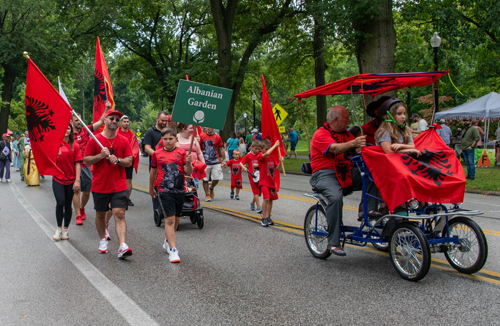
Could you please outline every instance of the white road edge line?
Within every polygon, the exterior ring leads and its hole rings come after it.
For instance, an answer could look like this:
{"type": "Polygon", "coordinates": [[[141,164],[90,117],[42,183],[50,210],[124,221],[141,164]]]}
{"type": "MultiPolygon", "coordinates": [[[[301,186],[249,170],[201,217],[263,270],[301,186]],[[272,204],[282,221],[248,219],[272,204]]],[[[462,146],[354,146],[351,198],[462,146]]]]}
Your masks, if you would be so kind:
{"type": "MultiPolygon", "coordinates": [[[[53,242],[61,251],[88,280],[122,316],[130,325],[147,325],[158,326],[159,324],[152,319],[142,308],[129,297],[117,286],[103,274],[89,261],[68,241],[53,242]]],[[[50,225],[43,217],[27,200],[14,183],[9,183],[14,194],[20,203],[44,232],[52,241],[52,234],[54,231],[54,226],[50,225]]]]}

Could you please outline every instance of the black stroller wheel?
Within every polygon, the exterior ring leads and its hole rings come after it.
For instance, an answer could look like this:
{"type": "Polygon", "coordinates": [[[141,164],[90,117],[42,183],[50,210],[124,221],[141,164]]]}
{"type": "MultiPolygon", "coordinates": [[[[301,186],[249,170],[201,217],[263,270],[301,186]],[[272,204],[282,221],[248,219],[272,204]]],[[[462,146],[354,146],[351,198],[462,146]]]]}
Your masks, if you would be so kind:
{"type": "Polygon", "coordinates": [[[198,218],[197,225],[199,229],[202,229],[204,225],[204,220],[203,215],[200,215],[198,218]]]}
{"type": "Polygon", "coordinates": [[[162,212],[161,214],[160,210],[156,209],[154,212],[154,222],[157,227],[161,227],[162,221],[162,212]]]}

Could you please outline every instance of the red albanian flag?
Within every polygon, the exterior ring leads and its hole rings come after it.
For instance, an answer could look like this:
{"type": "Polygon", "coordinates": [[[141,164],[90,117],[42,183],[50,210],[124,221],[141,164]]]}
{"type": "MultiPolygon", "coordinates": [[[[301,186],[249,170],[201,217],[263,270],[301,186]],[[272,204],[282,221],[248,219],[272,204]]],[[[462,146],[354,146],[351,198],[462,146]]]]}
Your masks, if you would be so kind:
{"type": "Polygon", "coordinates": [[[413,198],[422,201],[440,203],[463,203],[466,181],[463,169],[453,150],[445,144],[435,130],[431,128],[419,135],[415,140],[415,147],[423,153],[418,159],[405,154],[398,153],[386,154],[380,146],[363,147],[362,156],[373,177],[374,181],[390,211],[394,211],[395,207],[413,198]]]}
{"type": "Polygon", "coordinates": [[[69,124],[72,113],[69,105],[48,80],[30,58],[28,60],[28,68],[26,84],[25,101],[25,105],[26,119],[29,133],[30,143],[36,163],[38,169],[41,175],[52,175],[60,178],[64,178],[64,173],[56,166],[56,162],[60,147],[69,124]]]}
{"type": "Polygon", "coordinates": [[[206,172],[205,172],[207,165],[202,162],[198,160],[193,159],[192,165],[193,167],[193,171],[191,175],[194,178],[202,179],[206,177],[206,172]]]}
{"type": "MultiPolygon", "coordinates": [[[[269,139],[273,146],[278,139],[280,143],[277,149],[271,154],[280,165],[279,159],[282,155],[286,155],[285,148],[282,142],[281,136],[279,132],[278,126],[274,117],[270,100],[268,94],[265,82],[263,75],[261,75],[263,86],[262,96],[261,123],[262,139],[269,139]]],[[[278,166],[277,169],[277,173],[275,179],[276,186],[276,190],[279,191],[280,187],[280,174],[278,166]]]]}
{"type": "MultiPolygon", "coordinates": [[[[93,123],[99,121],[103,114],[105,110],[105,103],[108,99],[111,103],[111,109],[112,111],[115,107],[113,92],[107,67],[101,48],[100,44],[99,37],[97,37],[96,53],[95,58],[95,71],[94,88],[93,111],[93,123]]],[[[99,130],[93,133],[100,133],[104,127],[101,127],[99,130]]]]}

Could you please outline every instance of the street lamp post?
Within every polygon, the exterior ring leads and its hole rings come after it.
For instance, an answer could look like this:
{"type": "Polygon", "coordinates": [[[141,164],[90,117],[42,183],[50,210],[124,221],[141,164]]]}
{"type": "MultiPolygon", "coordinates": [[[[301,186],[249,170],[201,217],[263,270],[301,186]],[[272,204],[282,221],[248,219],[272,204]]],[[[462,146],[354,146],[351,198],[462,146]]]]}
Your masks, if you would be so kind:
{"type": "MultiPolygon", "coordinates": [[[[434,70],[438,72],[438,50],[441,44],[441,39],[436,31],[432,37],[431,36],[430,43],[433,48],[434,52],[434,70]]],[[[436,85],[434,88],[434,96],[435,108],[435,112],[439,112],[439,104],[438,85],[438,81],[436,81],[436,85]]]]}
{"type": "Polygon", "coordinates": [[[245,137],[246,136],[247,128],[247,116],[248,116],[246,112],[244,114],[245,123],[244,124],[245,128],[244,126],[245,133],[245,137]]]}
{"type": "Polygon", "coordinates": [[[256,94],[254,92],[252,96],[252,98],[251,96],[253,103],[253,126],[254,130],[256,126],[255,118],[256,114],[255,102],[257,98],[256,94]]]}

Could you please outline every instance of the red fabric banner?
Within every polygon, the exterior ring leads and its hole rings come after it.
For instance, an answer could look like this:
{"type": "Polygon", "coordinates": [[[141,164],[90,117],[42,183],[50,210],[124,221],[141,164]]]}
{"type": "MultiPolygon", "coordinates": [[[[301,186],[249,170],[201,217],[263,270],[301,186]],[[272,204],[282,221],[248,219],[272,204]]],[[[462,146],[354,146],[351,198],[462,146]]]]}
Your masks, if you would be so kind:
{"type": "Polygon", "coordinates": [[[463,203],[466,181],[464,171],[453,150],[447,146],[432,127],[415,138],[415,147],[423,153],[417,158],[398,153],[386,154],[380,146],[363,147],[362,156],[373,177],[374,181],[390,211],[393,211],[395,207],[413,198],[421,201],[437,203],[463,203]]]}
{"type": "Polygon", "coordinates": [[[64,173],[56,166],[56,162],[60,147],[69,124],[72,113],[69,105],[48,80],[30,58],[28,60],[28,68],[26,84],[25,101],[25,105],[26,119],[29,133],[30,143],[39,173],[42,175],[52,175],[60,178],[64,178],[64,173]]]}
{"type": "MultiPolygon", "coordinates": [[[[110,110],[113,110],[115,107],[113,92],[107,67],[101,48],[99,38],[98,36],[97,39],[95,61],[94,95],[93,104],[93,123],[99,121],[103,114],[105,110],[105,103],[107,99],[111,102],[111,106],[110,110]]],[[[104,126],[93,132],[95,134],[102,132],[104,126]]]]}
{"type": "MultiPolygon", "coordinates": [[[[274,157],[278,163],[280,162],[279,157],[283,155],[286,155],[285,148],[282,142],[281,136],[273,113],[271,103],[268,94],[265,82],[263,75],[261,75],[263,86],[262,96],[261,117],[261,123],[262,139],[270,139],[272,146],[278,139],[280,142],[280,144],[276,150],[270,155],[274,157]]],[[[279,167],[276,167],[277,173],[275,178],[276,186],[276,190],[279,191],[280,187],[280,174],[279,167]]]]}

